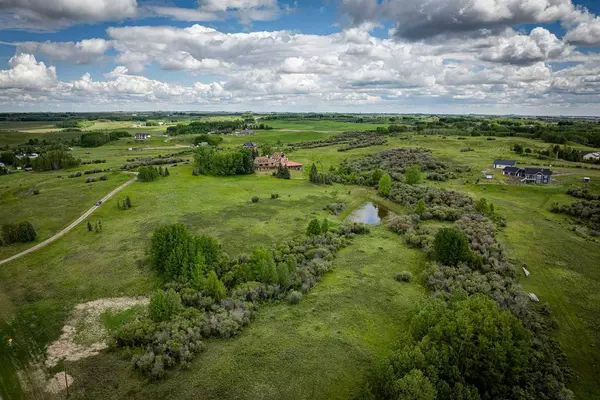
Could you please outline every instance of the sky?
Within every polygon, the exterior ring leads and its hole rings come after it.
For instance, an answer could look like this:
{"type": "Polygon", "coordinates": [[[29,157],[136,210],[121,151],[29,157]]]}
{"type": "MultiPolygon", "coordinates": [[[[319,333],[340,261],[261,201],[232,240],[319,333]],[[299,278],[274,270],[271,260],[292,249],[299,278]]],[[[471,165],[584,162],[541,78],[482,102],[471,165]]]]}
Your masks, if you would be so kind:
{"type": "Polygon", "coordinates": [[[212,111],[495,114],[600,116],[600,0],[119,0],[0,0],[0,112],[63,111],[212,111]]]}

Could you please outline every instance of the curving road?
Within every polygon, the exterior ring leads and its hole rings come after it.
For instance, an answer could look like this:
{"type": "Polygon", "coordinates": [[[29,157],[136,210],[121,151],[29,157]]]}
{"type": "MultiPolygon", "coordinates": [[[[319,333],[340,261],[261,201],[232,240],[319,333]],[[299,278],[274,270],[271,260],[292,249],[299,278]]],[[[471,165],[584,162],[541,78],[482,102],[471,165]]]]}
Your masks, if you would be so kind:
{"type": "MultiPolygon", "coordinates": [[[[64,229],[51,237],[24,251],[3,260],[0,260],[0,265],[4,264],[28,254],[40,249],[55,241],[70,231],[83,221],[96,210],[99,206],[95,205],[87,211],[76,220],[69,225],[64,229]]],[[[108,200],[116,194],[127,186],[137,180],[137,176],[123,184],[112,191],[101,199],[102,204],[103,203],[108,200]]]]}

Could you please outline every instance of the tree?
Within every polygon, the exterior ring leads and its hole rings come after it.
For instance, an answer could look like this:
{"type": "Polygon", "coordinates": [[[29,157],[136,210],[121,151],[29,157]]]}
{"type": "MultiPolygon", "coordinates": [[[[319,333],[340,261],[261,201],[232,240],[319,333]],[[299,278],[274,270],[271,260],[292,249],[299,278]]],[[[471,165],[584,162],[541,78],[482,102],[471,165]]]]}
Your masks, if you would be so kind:
{"type": "Polygon", "coordinates": [[[523,146],[520,144],[515,144],[513,147],[513,151],[518,154],[522,154],[523,152],[523,146]]]}
{"type": "Polygon", "coordinates": [[[378,192],[380,196],[385,197],[389,196],[391,189],[391,178],[389,174],[385,173],[384,173],[379,180],[378,185],[378,192]]]}
{"type": "Polygon", "coordinates": [[[275,175],[277,178],[284,179],[291,179],[291,175],[289,170],[288,167],[280,163],[277,170],[275,175]]]}
{"type": "Polygon", "coordinates": [[[179,312],[182,308],[181,298],[179,294],[172,289],[167,290],[167,292],[159,289],[151,296],[149,306],[149,314],[151,319],[156,322],[168,321],[179,312]]]}
{"type": "Polygon", "coordinates": [[[196,238],[192,236],[184,225],[180,224],[162,226],[155,231],[151,240],[150,257],[152,264],[157,272],[163,275],[167,279],[191,284],[196,287],[200,288],[206,267],[204,257],[200,251],[200,247],[196,238]]]}
{"type": "Polygon", "coordinates": [[[87,221],[87,228],[89,232],[92,232],[93,231],[93,227],[90,221],[87,221]]]}
{"type": "Polygon", "coordinates": [[[146,166],[144,167],[140,167],[138,173],[138,179],[142,182],[148,182],[155,181],[159,175],[158,171],[155,167],[151,166],[146,166]]]}
{"type": "Polygon", "coordinates": [[[321,234],[326,234],[329,230],[329,222],[327,218],[324,218],[321,225],[321,234]]]}
{"type": "Polygon", "coordinates": [[[394,383],[395,398],[406,400],[435,400],[437,393],[435,389],[427,377],[424,376],[423,372],[417,369],[413,369],[408,373],[394,383]]]}
{"type": "Polygon", "coordinates": [[[132,206],[131,200],[129,196],[126,196],[126,198],[124,202],[124,205],[125,203],[127,209],[131,208],[132,206]]]}
{"type": "Polygon", "coordinates": [[[218,277],[215,271],[211,270],[208,274],[208,277],[206,283],[206,291],[217,303],[221,300],[226,297],[226,289],[224,285],[218,277]]]}
{"type": "Polygon", "coordinates": [[[262,156],[267,156],[272,154],[272,146],[268,143],[264,143],[259,146],[260,148],[261,157],[262,156]]]}
{"type": "Polygon", "coordinates": [[[309,174],[309,181],[312,183],[321,183],[320,177],[316,166],[314,162],[311,166],[309,174]]]}
{"type": "Polygon", "coordinates": [[[316,236],[321,234],[321,225],[318,220],[319,219],[314,219],[310,221],[310,222],[307,229],[307,235],[312,236],[316,236]]]}
{"type": "Polygon", "coordinates": [[[287,263],[279,263],[277,266],[277,282],[281,287],[284,290],[290,287],[291,283],[291,279],[290,278],[291,274],[288,268],[288,267],[287,263]]]}
{"type": "Polygon", "coordinates": [[[380,181],[380,180],[384,174],[384,170],[383,172],[382,170],[378,168],[374,170],[371,176],[370,183],[371,186],[377,186],[380,181]]]}
{"type": "Polygon", "coordinates": [[[251,258],[252,279],[265,283],[276,283],[278,279],[276,264],[271,251],[268,249],[262,247],[254,249],[251,258]]]}
{"type": "Polygon", "coordinates": [[[415,207],[415,213],[419,215],[420,215],[424,214],[427,210],[427,206],[424,199],[420,199],[417,203],[415,207]]]}
{"type": "Polygon", "coordinates": [[[404,171],[405,178],[405,182],[408,184],[412,185],[417,184],[421,182],[421,170],[419,166],[418,165],[414,165],[408,168],[407,168],[405,172],[404,171]]]}
{"type": "Polygon", "coordinates": [[[2,241],[4,244],[21,243],[25,243],[35,241],[37,234],[32,224],[28,221],[24,221],[17,224],[4,224],[2,227],[2,241]]]}
{"type": "Polygon", "coordinates": [[[434,240],[434,255],[435,259],[445,265],[455,266],[460,262],[467,262],[472,260],[472,254],[469,246],[469,242],[465,234],[461,231],[455,228],[442,228],[437,233],[434,240]]]}
{"type": "Polygon", "coordinates": [[[170,176],[170,175],[169,171],[167,167],[165,167],[164,174],[165,177],[170,176]]]}

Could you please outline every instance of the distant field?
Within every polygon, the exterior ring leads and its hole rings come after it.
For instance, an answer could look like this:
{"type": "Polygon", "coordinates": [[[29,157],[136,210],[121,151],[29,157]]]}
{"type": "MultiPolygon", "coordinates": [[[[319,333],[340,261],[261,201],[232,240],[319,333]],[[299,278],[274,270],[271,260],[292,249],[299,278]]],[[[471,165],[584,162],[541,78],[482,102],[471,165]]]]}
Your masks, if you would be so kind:
{"type": "MultiPolygon", "coordinates": [[[[76,398],[199,398],[214,399],[353,398],[375,360],[385,356],[403,336],[408,320],[427,293],[418,281],[402,285],[393,280],[394,271],[409,269],[416,275],[424,268],[425,255],[404,245],[402,238],[377,227],[370,236],[359,237],[338,255],[334,268],[297,307],[284,304],[264,305],[248,329],[232,340],[209,340],[207,351],[194,360],[189,371],[177,370],[164,382],[150,383],[140,377],[118,353],[106,353],[68,366],[76,381],[71,395],[76,398]]],[[[169,167],[171,176],[151,183],[134,183],[97,210],[90,219],[103,221],[103,233],[88,232],[84,223],[51,246],[0,267],[0,322],[11,320],[11,335],[40,348],[56,339],[74,304],[105,297],[146,294],[159,285],[147,262],[148,241],[154,229],[162,224],[182,222],[194,232],[214,235],[232,257],[258,246],[270,246],[287,238],[303,237],[309,219],[326,217],[339,224],[352,209],[375,196],[373,190],[351,186],[316,186],[307,182],[306,171],[293,172],[291,181],[275,179],[268,173],[227,178],[192,177],[192,164],[169,167]],[[322,207],[336,201],[347,201],[350,207],[338,217],[328,215],[322,207]],[[129,194],[135,207],[127,211],[117,210],[116,203],[129,194]],[[261,198],[255,205],[250,200],[253,195],[261,198]],[[270,200],[270,194],[280,194],[280,199],[270,200]]],[[[525,288],[549,303],[560,325],[557,335],[577,376],[571,386],[578,399],[595,399],[600,385],[600,331],[597,324],[600,313],[600,242],[574,233],[568,218],[547,211],[554,201],[565,204],[576,200],[564,194],[569,186],[581,185],[583,176],[591,177],[590,190],[600,193],[600,170],[579,168],[584,164],[541,160],[515,155],[511,149],[516,142],[533,149],[546,149],[548,144],[532,139],[471,137],[465,138],[402,134],[388,138],[388,144],[340,152],[336,146],[289,152],[288,157],[309,167],[314,162],[323,172],[347,160],[395,147],[429,148],[438,157],[455,165],[470,166],[472,171],[448,182],[426,184],[454,189],[493,201],[509,224],[499,234],[515,264],[526,263],[532,275],[521,280],[525,288]],[[490,166],[496,158],[517,159],[520,165],[548,165],[556,172],[554,185],[517,186],[490,166]],[[481,175],[487,169],[495,178],[487,182],[481,175]],[[470,146],[474,151],[460,152],[470,146]]],[[[74,148],[73,154],[83,160],[108,160],[103,164],[81,166],[67,171],[0,176],[0,221],[31,220],[42,239],[58,231],[90,207],[93,202],[129,178],[117,170],[130,158],[173,154],[186,149],[155,149],[191,143],[192,137],[154,138],[140,143],[128,137],[97,148],[74,148]],[[115,168],[108,181],[84,184],[85,177],[68,179],[67,174],[94,168],[115,168]],[[32,195],[32,187],[40,188],[40,196],[32,195]]],[[[379,125],[312,121],[290,122],[264,121],[276,130],[257,131],[251,136],[224,135],[223,146],[239,146],[248,141],[271,144],[276,150],[286,150],[285,143],[325,139],[342,131],[374,129],[379,125]]],[[[21,143],[32,137],[60,137],[66,133],[0,132],[0,145],[21,143]]],[[[131,122],[102,124],[102,129],[125,129],[130,132],[163,132],[167,127],[130,128],[131,122]]],[[[31,245],[0,246],[0,259],[16,253],[31,245]]],[[[0,365],[8,365],[6,343],[0,331],[0,365]]],[[[15,372],[0,368],[3,379],[15,372]]],[[[403,213],[402,207],[389,204],[394,212],[403,213]]]]}

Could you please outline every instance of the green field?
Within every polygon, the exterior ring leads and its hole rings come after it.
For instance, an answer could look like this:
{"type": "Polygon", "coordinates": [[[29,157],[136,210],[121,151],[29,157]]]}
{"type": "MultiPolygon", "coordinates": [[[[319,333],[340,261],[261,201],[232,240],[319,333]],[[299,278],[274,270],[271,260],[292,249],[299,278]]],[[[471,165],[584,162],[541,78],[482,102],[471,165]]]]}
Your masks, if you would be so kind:
{"type": "MultiPolygon", "coordinates": [[[[88,232],[84,223],[49,246],[0,267],[1,375],[3,385],[17,374],[5,365],[23,355],[25,346],[42,349],[57,338],[74,305],[99,298],[147,294],[160,284],[148,265],[146,250],[155,227],[181,221],[195,233],[210,234],[219,240],[227,253],[233,257],[259,246],[271,246],[290,238],[303,236],[310,219],[326,217],[339,224],[353,208],[376,196],[371,189],[343,185],[321,186],[309,184],[303,171],[293,172],[291,180],[278,180],[266,173],[226,178],[192,176],[192,163],[169,167],[171,176],[149,183],[135,182],[104,204],[89,218],[92,222],[102,219],[103,232],[88,232]],[[350,206],[341,216],[330,216],[322,207],[336,201],[347,201],[350,206]],[[128,195],[134,204],[131,210],[118,210],[116,203],[128,195]],[[18,351],[6,347],[7,336],[14,337],[18,351]],[[261,199],[257,204],[250,201],[254,195],[261,199]]],[[[416,276],[424,269],[426,258],[421,251],[407,248],[402,238],[378,226],[370,235],[358,237],[337,255],[334,268],[296,307],[281,303],[263,305],[250,326],[234,339],[208,341],[206,351],[195,358],[189,370],[173,370],[165,381],[151,383],[137,374],[118,352],[108,352],[68,365],[75,380],[71,393],[73,398],[102,399],[132,398],[273,399],[285,398],[348,399],[355,395],[378,359],[385,357],[402,338],[410,318],[428,293],[417,278],[411,283],[397,283],[393,278],[396,271],[409,270],[416,276]]],[[[513,185],[495,169],[493,181],[483,180],[481,171],[490,170],[494,158],[517,159],[521,165],[542,161],[513,154],[511,147],[517,142],[532,148],[545,148],[549,145],[531,139],[470,137],[464,139],[405,134],[388,138],[388,144],[340,152],[336,146],[294,151],[288,157],[309,167],[314,161],[323,171],[346,160],[394,147],[423,147],[431,149],[436,157],[471,168],[471,172],[448,182],[427,184],[451,188],[491,200],[509,224],[499,234],[516,266],[526,263],[532,275],[521,280],[525,289],[548,302],[559,323],[557,336],[576,375],[571,387],[578,399],[595,399],[600,385],[600,332],[598,328],[600,311],[600,244],[597,239],[573,233],[570,219],[547,211],[554,201],[566,204],[575,200],[565,194],[567,187],[581,184],[583,176],[591,177],[590,191],[600,192],[600,170],[575,168],[581,164],[557,161],[555,184],[540,186],[513,185]],[[460,152],[465,146],[475,151],[460,152]]],[[[189,138],[153,138],[140,144],[132,139],[121,139],[98,148],[74,148],[73,154],[83,160],[106,159],[104,164],[80,166],[66,171],[40,173],[22,172],[0,177],[0,219],[3,223],[30,220],[36,227],[40,241],[59,231],[92,206],[95,201],[130,178],[118,169],[129,158],[170,154],[184,149],[151,149],[189,144],[189,138]],[[114,168],[106,182],[85,183],[85,177],[67,179],[68,173],[95,168],[114,168]],[[34,195],[31,188],[39,188],[40,195],[34,195]]],[[[274,130],[256,131],[254,136],[225,136],[223,146],[238,146],[248,141],[278,146],[296,142],[323,139],[341,131],[375,129],[376,124],[306,121],[266,121],[274,130]]],[[[5,133],[0,133],[0,144],[21,143],[32,134],[5,133]]],[[[32,244],[0,246],[0,259],[16,254],[32,244]]],[[[19,399],[19,387],[12,385],[9,393],[19,399]]],[[[388,203],[394,212],[403,213],[402,208],[388,203]]],[[[164,127],[153,127],[152,132],[164,132],[164,127]]]]}

